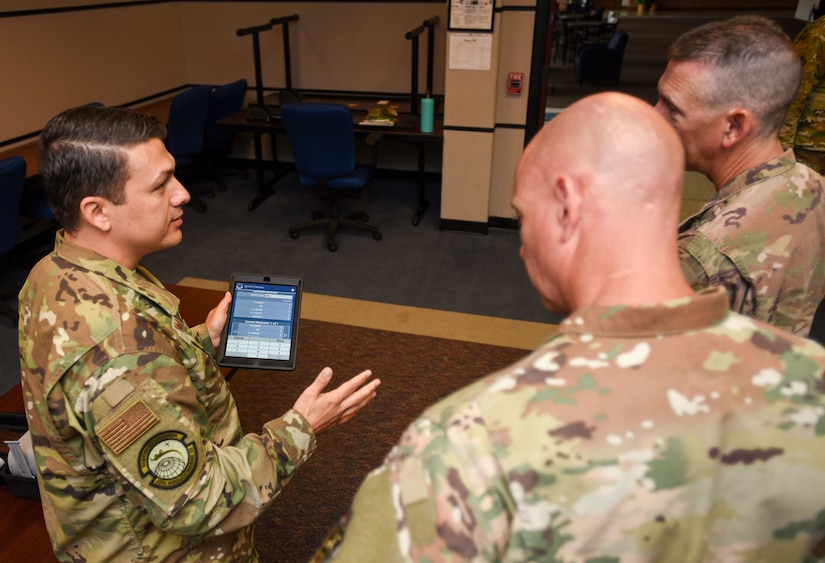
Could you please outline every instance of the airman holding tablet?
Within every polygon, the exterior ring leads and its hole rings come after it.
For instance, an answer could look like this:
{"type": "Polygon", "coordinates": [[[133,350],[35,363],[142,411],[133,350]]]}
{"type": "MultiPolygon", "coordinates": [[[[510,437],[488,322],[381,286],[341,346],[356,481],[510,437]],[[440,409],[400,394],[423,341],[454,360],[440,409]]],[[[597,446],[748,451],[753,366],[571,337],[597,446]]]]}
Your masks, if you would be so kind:
{"type": "Polygon", "coordinates": [[[55,553],[61,560],[256,560],[251,524],[296,470],[316,450],[315,434],[350,419],[374,397],[378,383],[367,369],[333,391],[323,394],[333,372],[325,367],[287,413],[266,423],[259,434],[243,434],[234,399],[214,359],[231,300],[229,292],[202,324],[190,329],[179,314],[177,298],[138,263],[148,254],[180,243],[183,208],[190,196],[174,175],[174,160],[164,146],[165,126],[153,117],[119,108],[87,107],[67,110],[49,122],[40,137],[40,172],[57,219],[64,229],[57,233],[54,251],[33,268],[20,295],[19,343],[24,392],[46,522],[55,553]]]}

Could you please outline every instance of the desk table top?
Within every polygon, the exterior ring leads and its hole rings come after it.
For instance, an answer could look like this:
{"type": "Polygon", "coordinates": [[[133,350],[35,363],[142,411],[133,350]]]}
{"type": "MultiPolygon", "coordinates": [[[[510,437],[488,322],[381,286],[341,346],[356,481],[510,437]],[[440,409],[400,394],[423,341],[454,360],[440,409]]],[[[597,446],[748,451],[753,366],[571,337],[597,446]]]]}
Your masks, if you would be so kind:
{"type": "MultiPolygon", "coordinates": [[[[417,128],[405,127],[397,124],[393,126],[363,125],[359,122],[366,120],[368,110],[379,106],[379,102],[387,102],[383,105],[396,108],[400,116],[410,115],[410,100],[398,98],[380,98],[376,96],[363,96],[349,95],[302,93],[301,102],[328,103],[336,103],[346,106],[352,111],[356,134],[377,133],[400,140],[423,141],[441,140],[443,136],[443,113],[437,106],[431,133],[423,133],[417,128]]],[[[219,125],[252,132],[274,132],[283,130],[283,125],[278,117],[268,121],[249,118],[250,110],[248,108],[217,121],[219,125]]],[[[264,104],[273,109],[276,114],[282,104],[277,93],[263,97],[264,104]]]]}

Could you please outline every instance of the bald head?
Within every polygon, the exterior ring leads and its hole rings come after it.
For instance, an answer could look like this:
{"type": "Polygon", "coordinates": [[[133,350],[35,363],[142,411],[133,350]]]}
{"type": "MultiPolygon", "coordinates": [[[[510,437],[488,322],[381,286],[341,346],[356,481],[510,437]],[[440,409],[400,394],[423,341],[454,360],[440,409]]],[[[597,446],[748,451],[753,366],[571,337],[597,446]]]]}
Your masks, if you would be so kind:
{"type": "MultiPolygon", "coordinates": [[[[681,280],[680,289],[686,287],[679,268],[676,241],[684,166],[682,145],[673,128],[648,104],[636,98],[618,93],[604,93],[585,98],[569,107],[544,127],[528,146],[517,168],[513,204],[521,216],[522,254],[531,279],[552,311],[567,313],[594,300],[595,295],[619,289],[618,277],[630,284],[624,288],[640,285],[634,269],[646,276],[653,269],[664,272],[669,282],[674,276],[681,280]],[[609,287],[597,287],[608,278],[612,279],[609,287]]],[[[638,295],[623,295],[618,303],[638,302],[638,295]]]]}
{"type": "Polygon", "coordinates": [[[559,173],[587,178],[593,187],[602,186],[598,191],[599,198],[614,200],[617,205],[630,206],[651,198],[680,200],[684,153],[679,138],[670,125],[648,104],[637,98],[617,93],[604,93],[585,98],[572,105],[545,126],[528,146],[519,165],[520,171],[542,175],[549,179],[559,173]]]}

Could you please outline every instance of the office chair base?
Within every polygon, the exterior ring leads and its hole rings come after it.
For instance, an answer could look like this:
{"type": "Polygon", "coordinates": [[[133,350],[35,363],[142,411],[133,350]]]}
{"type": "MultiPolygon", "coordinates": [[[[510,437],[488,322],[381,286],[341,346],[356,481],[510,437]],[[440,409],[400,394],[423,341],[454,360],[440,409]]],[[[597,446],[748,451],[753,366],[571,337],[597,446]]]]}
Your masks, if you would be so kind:
{"type": "Polygon", "coordinates": [[[289,232],[290,237],[294,239],[299,238],[301,231],[308,230],[327,229],[327,246],[329,251],[333,252],[337,251],[338,247],[335,241],[335,236],[339,229],[346,227],[371,233],[374,240],[379,241],[384,237],[377,228],[371,225],[365,223],[370,219],[367,214],[359,211],[349,214],[344,217],[330,217],[316,218],[318,213],[313,213],[314,220],[290,227],[289,232]]]}
{"type": "Polygon", "coordinates": [[[227,187],[226,178],[238,176],[245,181],[249,179],[249,175],[248,170],[244,169],[240,171],[233,171],[218,169],[213,166],[210,161],[210,167],[206,175],[217,184],[217,191],[222,192],[226,191],[227,187]]]}

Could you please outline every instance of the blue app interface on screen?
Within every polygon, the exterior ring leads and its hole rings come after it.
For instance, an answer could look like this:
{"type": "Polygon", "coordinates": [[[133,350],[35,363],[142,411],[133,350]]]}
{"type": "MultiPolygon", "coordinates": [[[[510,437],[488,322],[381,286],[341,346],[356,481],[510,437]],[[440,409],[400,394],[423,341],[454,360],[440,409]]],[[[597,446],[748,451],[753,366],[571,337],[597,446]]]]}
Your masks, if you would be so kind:
{"type": "Polygon", "coordinates": [[[231,316],[226,345],[226,356],[282,360],[288,360],[291,348],[296,295],[296,288],[292,286],[260,283],[236,282],[231,316]]]}

